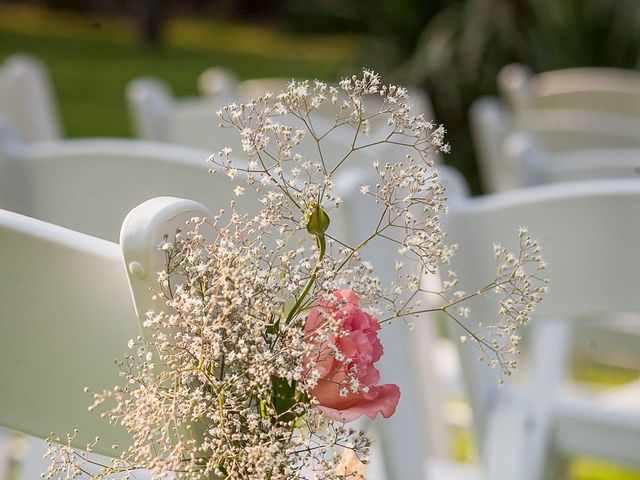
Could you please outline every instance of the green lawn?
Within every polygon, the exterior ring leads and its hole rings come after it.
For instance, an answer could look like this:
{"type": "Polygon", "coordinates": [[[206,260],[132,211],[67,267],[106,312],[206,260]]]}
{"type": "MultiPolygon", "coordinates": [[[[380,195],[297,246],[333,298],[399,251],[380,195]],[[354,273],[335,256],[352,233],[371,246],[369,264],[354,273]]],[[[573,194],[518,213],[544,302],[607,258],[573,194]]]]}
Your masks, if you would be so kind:
{"type": "Polygon", "coordinates": [[[230,25],[178,19],[170,22],[167,29],[165,48],[160,52],[144,51],[138,48],[128,22],[111,18],[93,18],[26,7],[0,5],[0,59],[14,52],[27,52],[35,55],[45,62],[52,76],[67,136],[122,136],[131,135],[123,94],[126,84],[134,78],[144,75],[156,76],[168,81],[176,95],[196,95],[196,79],[201,72],[212,66],[223,66],[231,69],[241,78],[279,76],[336,80],[339,72],[350,71],[356,39],[348,36],[296,36],[249,25],[230,25]]]}
{"type": "MultiPolygon", "coordinates": [[[[196,95],[196,77],[209,66],[223,66],[231,69],[241,78],[279,76],[336,80],[339,75],[355,71],[354,62],[357,38],[346,36],[303,36],[279,33],[265,28],[247,25],[213,23],[180,19],[169,22],[164,51],[155,53],[140,50],[135,45],[132,31],[127,22],[110,18],[92,18],[0,3],[0,59],[15,52],[26,52],[37,56],[47,65],[52,77],[67,136],[131,136],[123,94],[126,84],[134,78],[143,75],[152,75],[166,80],[177,95],[196,95]]],[[[571,466],[571,479],[576,480],[640,480],[640,472],[622,469],[612,465],[587,459],[575,459],[571,466]]],[[[464,432],[456,436],[456,452],[460,458],[470,458],[470,434],[464,432]]],[[[582,375],[593,378],[593,372],[582,375]]]]}

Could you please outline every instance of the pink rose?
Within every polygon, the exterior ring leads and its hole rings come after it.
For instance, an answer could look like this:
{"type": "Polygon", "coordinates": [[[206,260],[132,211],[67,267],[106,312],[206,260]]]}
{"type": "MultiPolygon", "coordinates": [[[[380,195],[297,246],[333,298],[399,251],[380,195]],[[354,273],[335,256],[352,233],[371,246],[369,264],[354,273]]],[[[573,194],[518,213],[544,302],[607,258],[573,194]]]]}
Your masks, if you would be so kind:
{"type": "Polygon", "coordinates": [[[314,348],[305,361],[305,368],[314,368],[320,375],[317,385],[308,393],[319,401],[319,408],[328,418],[342,422],[349,422],[366,415],[373,419],[379,411],[386,418],[390,417],[395,411],[400,395],[399,386],[391,384],[378,385],[379,373],[373,364],[381,358],[384,351],[376,332],[381,328],[376,319],[358,308],[359,298],[349,289],[333,292],[334,301],[319,300],[316,307],[311,310],[304,327],[307,341],[314,348]],[[335,331],[325,325],[334,318],[345,335],[330,333],[335,331]],[[329,337],[319,338],[327,332],[329,337]]]}

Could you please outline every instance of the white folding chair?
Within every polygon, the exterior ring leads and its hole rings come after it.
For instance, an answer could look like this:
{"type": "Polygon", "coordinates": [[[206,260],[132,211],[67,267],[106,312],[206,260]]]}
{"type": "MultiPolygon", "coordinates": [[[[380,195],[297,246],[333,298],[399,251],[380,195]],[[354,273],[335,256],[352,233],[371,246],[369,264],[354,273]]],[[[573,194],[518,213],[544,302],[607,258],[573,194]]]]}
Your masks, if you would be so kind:
{"type": "Polygon", "coordinates": [[[27,142],[35,142],[59,139],[62,135],[62,130],[60,118],[47,71],[43,64],[36,58],[26,54],[15,54],[5,58],[0,67],[0,113],[10,118],[21,137],[27,142]]]}
{"type": "MultiPolygon", "coordinates": [[[[495,263],[491,255],[492,242],[499,241],[517,251],[516,242],[507,242],[508,237],[516,240],[518,226],[526,225],[539,240],[548,268],[545,275],[551,280],[551,290],[538,307],[529,330],[529,368],[520,386],[510,383],[499,389],[495,372],[477,361],[478,354],[472,345],[458,344],[467,388],[474,413],[476,435],[487,470],[487,479],[538,479],[553,466],[550,459],[577,454],[591,455],[638,465],[640,458],[640,404],[637,400],[624,408],[614,406],[610,397],[621,398],[609,389],[607,397],[590,396],[586,399],[569,394],[566,388],[567,352],[573,328],[579,329],[585,319],[615,312],[640,312],[640,298],[637,294],[637,276],[640,260],[636,247],[640,238],[640,224],[637,220],[640,203],[640,182],[636,180],[604,180],[589,182],[574,182],[520,190],[476,199],[460,198],[453,202],[446,224],[449,241],[460,245],[451,267],[458,273],[462,288],[473,289],[494,277],[495,263]]],[[[478,300],[472,305],[473,319],[484,320],[495,315],[497,308],[493,301],[478,300]]],[[[453,338],[458,338],[463,333],[450,324],[453,338]]],[[[473,330],[478,327],[471,323],[467,326],[473,330]]]]}
{"type": "Polygon", "coordinates": [[[100,139],[69,140],[28,145],[20,143],[10,137],[4,148],[0,145],[0,207],[107,240],[116,241],[122,219],[136,205],[152,197],[164,195],[191,197],[208,205],[221,205],[235,198],[240,209],[254,198],[250,189],[240,198],[234,194],[234,183],[225,175],[209,174],[208,169],[212,166],[207,163],[208,152],[184,147],[134,140],[100,139]]]}
{"type": "MultiPolygon", "coordinates": [[[[81,390],[86,385],[99,389],[116,385],[120,381],[113,360],[122,357],[127,340],[139,334],[125,269],[116,243],[122,220],[131,208],[152,197],[165,194],[193,196],[211,205],[225,206],[234,196],[232,183],[226,176],[208,175],[207,152],[146,142],[126,140],[81,140],[24,145],[7,129],[0,128],[0,206],[4,220],[0,241],[6,282],[0,290],[0,320],[6,333],[1,340],[4,364],[17,366],[1,372],[3,384],[8,386],[0,397],[0,425],[43,437],[54,431],[62,435],[77,426],[81,430],[75,446],[81,447],[98,431],[104,440],[98,453],[111,454],[110,444],[124,442],[123,432],[108,427],[97,415],[85,412],[91,398],[81,390]]],[[[30,457],[21,469],[25,476],[42,469],[43,462],[30,457]]],[[[138,261],[150,276],[147,280],[152,281],[156,271],[145,266],[150,255],[138,261]]],[[[239,210],[253,196],[249,193],[237,199],[239,210]]],[[[32,457],[42,450],[42,443],[31,442],[32,457]]],[[[140,266],[130,269],[139,276],[140,266]]]]}
{"type": "MultiPolygon", "coordinates": [[[[367,475],[373,480],[406,478],[431,480],[450,479],[477,479],[479,472],[475,469],[450,462],[449,427],[444,421],[446,399],[450,393],[444,390],[442,386],[455,382],[456,378],[443,378],[442,373],[434,370],[434,362],[440,357],[451,358],[447,353],[447,345],[441,345],[436,333],[432,317],[415,321],[415,331],[411,331],[401,320],[382,327],[381,338],[386,353],[379,362],[382,383],[391,382],[399,385],[401,392],[400,402],[393,417],[374,422],[374,430],[378,433],[373,465],[367,475]]],[[[344,234],[349,243],[357,244],[372,232],[380,215],[379,211],[380,205],[375,205],[359,193],[359,187],[363,184],[376,184],[376,178],[372,169],[356,166],[343,172],[335,182],[345,202],[344,209],[346,224],[344,234]]],[[[397,246],[378,238],[368,243],[359,255],[372,264],[383,285],[390,285],[395,279],[395,262],[403,259],[397,252],[397,246]]],[[[438,169],[441,180],[447,187],[448,194],[457,197],[468,195],[468,189],[460,174],[449,168],[440,165],[438,169]]]]}
{"type": "Polygon", "coordinates": [[[2,307],[0,317],[5,334],[0,341],[4,368],[0,373],[4,387],[0,402],[0,424],[42,438],[53,432],[63,435],[76,427],[80,431],[73,444],[80,449],[98,433],[102,439],[94,451],[107,456],[113,455],[112,444],[128,445],[128,436],[121,426],[109,425],[99,414],[87,412],[91,397],[82,390],[87,385],[97,392],[121,382],[114,360],[123,357],[128,339],[141,334],[136,312],[143,314],[151,303],[149,289],[140,290],[142,282],[151,286],[155,279],[155,272],[161,269],[162,255],[155,248],[164,233],[172,233],[190,217],[209,213],[198,203],[164,197],[144,204],[144,216],[131,214],[123,227],[121,251],[117,244],[4,210],[0,210],[0,254],[8,280],[0,291],[2,307]]]}
{"type": "Polygon", "coordinates": [[[99,432],[104,441],[101,453],[107,453],[112,444],[124,444],[127,435],[119,426],[112,426],[87,410],[91,397],[83,392],[85,385],[99,391],[121,381],[113,360],[121,358],[128,339],[140,335],[118,245],[107,241],[5,210],[0,210],[1,258],[5,280],[2,285],[0,315],[4,333],[0,338],[0,350],[5,367],[0,372],[0,379],[5,387],[0,398],[0,425],[43,438],[53,432],[63,435],[75,428],[79,428],[78,445],[84,445],[99,432]]]}
{"type": "Polygon", "coordinates": [[[526,66],[519,64],[511,64],[504,67],[498,75],[498,87],[501,95],[516,113],[531,109],[574,109],[640,118],[640,75],[637,71],[611,68],[593,67],[565,69],[533,74],[526,66]]]}
{"type": "Polygon", "coordinates": [[[475,102],[470,111],[470,119],[484,183],[490,191],[500,191],[538,182],[535,178],[530,180],[524,177],[529,172],[522,171],[522,165],[509,158],[505,158],[504,149],[505,140],[510,134],[523,133],[530,135],[541,148],[550,153],[592,149],[640,148],[640,123],[637,119],[615,115],[588,111],[551,109],[525,110],[516,116],[504,110],[497,99],[486,97],[475,102]]]}
{"type": "Polygon", "coordinates": [[[519,183],[523,185],[533,185],[594,179],[617,178],[640,178],[640,148],[580,149],[561,152],[550,152],[542,147],[532,135],[524,133],[515,133],[506,137],[502,148],[504,157],[507,163],[516,166],[514,170],[520,172],[521,176],[519,183]]]}

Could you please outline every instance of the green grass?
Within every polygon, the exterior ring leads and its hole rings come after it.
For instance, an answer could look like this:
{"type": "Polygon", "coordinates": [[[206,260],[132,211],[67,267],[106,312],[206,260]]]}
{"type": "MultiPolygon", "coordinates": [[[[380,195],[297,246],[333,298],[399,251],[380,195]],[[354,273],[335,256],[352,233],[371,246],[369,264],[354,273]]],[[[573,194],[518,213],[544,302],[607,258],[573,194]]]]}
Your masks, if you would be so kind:
{"type": "Polygon", "coordinates": [[[593,459],[580,457],[572,460],[569,471],[571,479],[580,480],[640,480],[640,471],[599,461],[593,459]]]}
{"type": "Polygon", "coordinates": [[[231,69],[241,78],[278,76],[335,80],[351,63],[355,49],[355,38],[346,36],[300,36],[275,32],[268,29],[248,25],[207,23],[202,21],[179,19],[168,22],[165,46],[161,52],[144,51],[135,46],[134,33],[127,21],[121,19],[89,17],[28,7],[0,4],[0,59],[15,52],[26,52],[37,56],[47,65],[52,77],[67,136],[126,136],[131,134],[124,98],[124,88],[131,79],[145,75],[156,76],[167,81],[177,96],[196,94],[196,79],[201,72],[212,66],[223,66],[231,69]]]}

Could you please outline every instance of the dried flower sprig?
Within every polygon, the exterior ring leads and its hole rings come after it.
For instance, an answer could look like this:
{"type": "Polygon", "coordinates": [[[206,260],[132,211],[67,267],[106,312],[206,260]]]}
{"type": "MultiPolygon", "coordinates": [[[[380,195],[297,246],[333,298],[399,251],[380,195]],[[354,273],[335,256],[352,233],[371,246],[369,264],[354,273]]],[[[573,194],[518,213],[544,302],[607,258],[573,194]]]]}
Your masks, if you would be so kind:
{"type": "MultiPolygon", "coordinates": [[[[363,432],[342,425],[360,416],[392,415],[401,394],[395,385],[378,385],[378,372],[374,365],[383,353],[377,333],[381,323],[440,310],[455,321],[469,314],[465,302],[478,295],[498,295],[500,319],[479,332],[467,331],[490,362],[507,374],[512,371],[519,338],[518,328],[525,324],[544,290],[539,274],[544,266],[537,245],[521,230],[520,252],[513,256],[501,247],[496,247],[497,275],[485,286],[470,295],[455,290],[457,283],[453,276],[444,281],[444,291],[438,291],[439,305],[425,304],[424,276],[432,275],[454,255],[455,247],[445,245],[439,217],[446,212],[444,190],[433,167],[434,152],[448,152],[443,128],[410,113],[405,88],[381,84],[379,75],[365,69],[361,77],[344,78],[336,88],[321,82],[291,82],[280,95],[267,94],[245,104],[233,104],[219,111],[222,127],[238,129],[245,161],[236,160],[229,146],[210,158],[214,171],[236,182],[235,195],[242,196],[248,187],[257,193],[260,208],[251,215],[237,211],[234,204],[211,219],[193,219],[185,230],[160,245],[166,256],[166,271],[160,272],[158,296],[165,300],[165,310],[148,313],[144,325],[148,334],[129,343],[132,351],[120,365],[127,386],[94,394],[92,409],[111,404],[105,414],[112,423],[122,424],[131,434],[132,442],[111,465],[97,466],[93,478],[107,478],[115,472],[152,471],[157,479],[172,475],[192,479],[222,478],[239,479],[353,478],[361,475],[362,468],[347,468],[341,459],[344,449],[366,465],[370,442],[363,432]],[[343,201],[336,184],[340,169],[352,163],[366,164],[372,173],[372,182],[360,186],[359,194],[372,205],[372,231],[353,241],[331,228],[331,219],[341,216],[343,201]],[[368,245],[383,240],[397,253],[396,281],[382,282],[365,259],[368,245]],[[384,164],[367,152],[384,153],[384,164]]],[[[52,456],[47,478],[75,478],[87,471],[88,456],[72,451],[73,435],[52,456]]]]}

